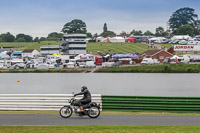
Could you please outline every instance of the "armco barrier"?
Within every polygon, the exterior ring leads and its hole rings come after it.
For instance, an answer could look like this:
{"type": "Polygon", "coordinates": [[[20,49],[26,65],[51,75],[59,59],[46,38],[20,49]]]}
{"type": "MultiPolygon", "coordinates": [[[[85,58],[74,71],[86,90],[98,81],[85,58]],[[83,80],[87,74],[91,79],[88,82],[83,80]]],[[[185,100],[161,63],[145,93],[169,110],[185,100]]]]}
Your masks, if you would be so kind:
{"type": "MultiPolygon", "coordinates": [[[[58,110],[64,105],[70,104],[68,102],[68,101],[72,96],[72,94],[0,94],[0,110],[58,110]]],[[[102,103],[101,100],[101,95],[99,94],[93,94],[92,96],[92,100],[93,102],[102,103]]],[[[79,99],[83,97],[82,96],[78,96],[75,98],[79,99]]]]}
{"type": "Polygon", "coordinates": [[[117,96],[103,95],[102,98],[102,109],[105,110],[127,111],[131,111],[150,112],[148,111],[155,112],[200,112],[200,97],[163,97],[143,96],[117,96]]]}

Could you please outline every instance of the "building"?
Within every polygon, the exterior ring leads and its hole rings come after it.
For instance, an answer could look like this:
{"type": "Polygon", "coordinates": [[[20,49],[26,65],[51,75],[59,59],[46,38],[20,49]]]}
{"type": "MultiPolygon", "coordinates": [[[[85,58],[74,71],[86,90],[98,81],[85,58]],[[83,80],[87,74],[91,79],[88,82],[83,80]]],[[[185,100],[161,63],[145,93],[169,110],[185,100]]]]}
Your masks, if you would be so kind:
{"type": "Polygon", "coordinates": [[[171,57],[174,55],[166,51],[162,50],[147,50],[149,51],[145,51],[141,56],[144,58],[149,58],[156,59],[160,61],[160,63],[162,63],[166,57],[171,57]]]}
{"type": "Polygon", "coordinates": [[[42,56],[51,55],[55,53],[60,53],[60,46],[58,45],[45,45],[47,46],[42,46],[40,47],[41,51],[40,52],[42,56]]]}
{"type": "Polygon", "coordinates": [[[29,57],[30,58],[34,58],[40,55],[40,52],[35,49],[27,49],[23,51],[22,52],[22,58],[29,57]]]}
{"type": "Polygon", "coordinates": [[[62,42],[60,46],[61,50],[61,54],[70,55],[85,54],[86,54],[86,34],[65,34],[62,39],[62,42]]]}

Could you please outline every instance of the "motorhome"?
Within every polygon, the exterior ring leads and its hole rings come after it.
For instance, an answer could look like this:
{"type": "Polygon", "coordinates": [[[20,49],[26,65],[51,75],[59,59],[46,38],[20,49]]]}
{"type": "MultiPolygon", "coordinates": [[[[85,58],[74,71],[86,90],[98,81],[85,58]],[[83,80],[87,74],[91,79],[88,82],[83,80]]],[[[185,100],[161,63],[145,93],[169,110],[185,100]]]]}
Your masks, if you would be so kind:
{"type": "Polygon", "coordinates": [[[190,62],[190,59],[188,55],[184,55],[181,57],[180,57],[176,55],[174,55],[174,56],[170,58],[170,64],[186,64],[190,62]]]}
{"type": "Polygon", "coordinates": [[[150,42],[161,43],[168,43],[170,41],[166,38],[162,37],[154,37],[149,39],[150,42]]]}
{"type": "Polygon", "coordinates": [[[160,62],[156,59],[148,58],[144,58],[141,63],[141,65],[146,65],[155,64],[159,64],[160,62]]]}

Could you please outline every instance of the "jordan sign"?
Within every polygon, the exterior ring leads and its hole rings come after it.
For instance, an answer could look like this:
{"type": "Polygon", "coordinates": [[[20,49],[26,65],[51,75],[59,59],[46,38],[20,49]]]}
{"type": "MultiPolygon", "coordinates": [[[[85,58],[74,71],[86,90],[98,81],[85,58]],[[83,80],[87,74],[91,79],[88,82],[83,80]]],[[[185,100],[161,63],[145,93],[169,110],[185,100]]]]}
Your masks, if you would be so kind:
{"type": "Polygon", "coordinates": [[[174,51],[200,51],[200,45],[174,45],[174,51]]]}

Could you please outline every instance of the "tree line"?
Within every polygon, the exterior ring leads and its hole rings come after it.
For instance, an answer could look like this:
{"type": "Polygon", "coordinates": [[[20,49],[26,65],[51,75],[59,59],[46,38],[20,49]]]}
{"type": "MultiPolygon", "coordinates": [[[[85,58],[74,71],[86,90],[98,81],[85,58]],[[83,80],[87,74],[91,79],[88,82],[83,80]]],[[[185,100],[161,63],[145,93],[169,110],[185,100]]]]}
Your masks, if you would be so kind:
{"type": "Polygon", "coordinates": [[[16,35],[16,36],[13,35],[9,32],[1,34],[0,35],[0,42],[34,42],[47,41],[45,40],[52,41],[58,41],[62,38],[63,34],[61,33],[53,32],[49,34],[48,33],[48,37],[39,37],[41,38],[37,37],[33,38],[32,36],[21,33],[16,35]]]}
{"type": "MultiPolygon", "coordinates": [[[[192,36],[199,35],[200,33],[200,21],[198,18],[198,16],[193,8],[185,7],[186,8],[181,8],[177,10],[173,13],[172,14],[168,22],[167,22],[169,26],[169,29],[164,30],[164,28],[160,26],[155,30],[155,34],[148,30],[144,33],[140,30],[136,30],[134,29],[129,33],[137,36],[145,35],[150,36],[148,35],[157,36],[167,36],[169,37],[175,35],[188,35],[192,36]]],[[[15,36],[8,32],[6,33],[0,34],[0,42],[38,42],[48,40],[54,41],[58,41],[62,38],[64,33],[72,34],[73,33],[80,33],[87,34],[88,39],[89,38],[96,38],[97,36],[101,36],[105,37],[110,36],[116,36],[116,33],[108,30],[107,25],[105,22],[104,24],[102,33],[98,35],[97,33],[93,35],[89,32],[87,32],[86,25],[86,23],[81,20],[77,19],[74,19],[64,25],[62,30],[61,31],[62,33],[53,32],[47,35],[49,36],[45,37],[37,37],[33,38],[32,36],[21,33],[15,36]]],[[[127,32],[123,31],[119,34],[123,36],[127,35],[127,32]]]]}
{"type": "MultiPolygon", "coordinates": [[[[193,8],[185,7],[186,8],[181,8],[175,11],[170,18],[167,23],[168,23],[169,29],[164,30],[164,28],[160,26],[156,28],[155,33],[155,34],[148,30],[145,32],[144,33],[140,30],[134,30],[134,29],[129,33],[137,36],[145,35],[150,36],[148,35],[157,36],[166,36],[170,37],[174,35],[188,35],[192,36],[199,35],[200,33],[200,21],[198,18],[198,16],[193,8]]],[[[100,36],[106,37],[109,36],[115,36],[116,34],[115,32],[111,31],[108,30],[106,22],[105,24],[104,22],[103,31],[102,33],[98,35],[97,33],[92,36],[90,32],[89,34],[86,29],[86,23],[81,20],[76,19],[65,24],[62,30],[63,33],[83,33],[87,34],[87,37],[91,37],[89,38],[100,36]]],[[[119,34],[122,35],[126,35],[128,34],[124,31],[123,31],[119,34]]]]}

